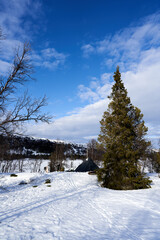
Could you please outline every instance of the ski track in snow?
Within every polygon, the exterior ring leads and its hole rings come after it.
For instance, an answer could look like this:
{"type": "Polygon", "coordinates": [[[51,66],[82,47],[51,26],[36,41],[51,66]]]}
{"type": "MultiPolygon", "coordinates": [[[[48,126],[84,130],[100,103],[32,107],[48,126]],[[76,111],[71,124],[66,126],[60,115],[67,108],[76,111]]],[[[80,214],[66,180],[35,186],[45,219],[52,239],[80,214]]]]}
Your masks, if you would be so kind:
{"type": "Polygon", "coordinates": [[[102,208],[96,209],[96,207],[94,207],[94,202],[89,202],[87,199],[86,201],[94,210],[98,212],[98,214],[103,216],[104,219],[106,219],[109,225],[111,231],[114,231],[115,234],[119,234],[119,233],[123,227],[123,230],[124,228],[128,236],[128,239],[132,239],[135,240],[140,239],[138,240],[143,239],[138,236],[132,231],[127,227],[119,222],[117,221],[115,222],[115,226],[113,230],[112,229],[113,225],[112,227],[112,220],[111,222],[110,218],[112,215],[112,214],[107,208],[108,214],[102,212],[105,211],[102,208]]]}
{"type": "Polygon", "coordinates": [[[52,204],[53,202],[60,201],[64,199],[69,198],[75,195],[88,190],[87,188],[84,188],[82,189],[69,192],[63,197],[61,196],[56,198],[52,197],[46,200],[46,198],[43,198],[38,201],[34,201],[20,207],[10,209],[2,214],[0,214],[0,221],[1,223],[10,218],[14,218],[15,217],[26,213],[27,212],[34,210],[34,209],[43,207],[47,205],[48,204],[52,204]]]}
{"type": "Polygon", "coordinates": [[[1,208],[0,213],[0,240],[28,240],[32,239],[39,240],[43,239],[52,240],[82,240],[135,240],[156,240],[160,239],[160,232],[159,228],[160,216],[160,206],[159,202],[160,196],[160,179],[153,175],[155,183],[151,189],[131,191],[117,191],[101,188],[97,184],[96,176],[91,176],[86,173],[52,173],[48,174],[18,174],[17,178],[13,179],[6,175],[0,177],[0,185],[1,190],[0,199],[1,208]],[[44,183],[47,178],[51,179],[51,187],[47,187],[44,183]],[[24,178],[29,183],[25,185],[18,185],[24,178]],[[33,188],[34,184],[39,187],[33,188]]]}
{"type": "MultiPolygon", "coordinates": [[[[110,218],[112,214],[107,208],[108,214],[107,213],[103,213],[104,211],[104,209],[100,208],[96,208],[94,205],[94,199],[93,201],[89,200],[85,200],[86,204],[87,206],[88,204],[88,208],[91,208],[99,214],[97,215],[101,215],[107,223],[109,226],[111,230],[112,228],[112,220],[111,222],[110,218]]],[[[128,237],[131,239],[135,240],[139,239],[139,240],[143,238],[141,238],[135,234],[135,233],[125,226],[124,225],[118,226],[121,224],[117,222],[114,230],[114,233],[119,233],[119,232],[121,228],[125,228],[128,233],[129,231],[128,237]]],[[[72,178],[70,179],[73,186],[74,186],[76,192],[77,191],[78,193],[78,186],[77,188],[72,178]]]]}

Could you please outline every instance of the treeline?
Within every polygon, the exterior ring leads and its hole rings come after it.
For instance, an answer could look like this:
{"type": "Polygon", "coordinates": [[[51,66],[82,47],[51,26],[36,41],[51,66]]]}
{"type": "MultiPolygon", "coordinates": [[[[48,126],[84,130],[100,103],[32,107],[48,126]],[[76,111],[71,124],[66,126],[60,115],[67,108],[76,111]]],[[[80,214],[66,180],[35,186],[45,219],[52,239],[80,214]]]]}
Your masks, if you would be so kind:
{"type": "MultiPolygon", "coordinates": [[[[36,139],[28,137],[12,136],[4,136],[0,135],[0,161],[8,160],[5,165],[5,169],[3,169],[3,172],[7,172],[9,168],[10,168],[17,164],[22,166],[24,162],[22,160],[26,158],[36,160],[37,158],[35,169],[37,166],[37,161],[40,161],[40,159],[50,159],[51,165],[51,169],[56,169],[57,171],[57,166],[61,166],[59,167],[62,168],[62,161],[68,158],[72,160],[76,159],[80,159],[84,160],[88,157],[92,158],[98,165],[103,159],[104,152],[98,148],[97,141],[93,139],[88,142],[87,146],[80,145],[78,144],[59,142],[56,141],[54,142],[47,139],[36,139]],[[11,162],[16,159],[20,161],[17,162],[11,162]]],[[[160,151],[154,151],[150,149],[147,154],[147,160],[140,162],[144,172],[146,167],[150,172],[156,172],[160,173],[160,151]]],[[[32,164],[29,161],[28,164],[32,164]]]]}
{"type": "Polygon", "coordinates": [[[148,153],[148,157],[145,163],[144,167],[147,167],[150,173],[155,172],[159,173],[160,175],[160,149],[156,151],[152,150],[148,153]]]}
{"type": "Polygon", "coordinates": [[[82,159],[86,158],[87,151],[85,146],[76,144],[60,142],[54,142],[47,139],[36,139],[28,137],[12,136],[2,136],[1,134],[0,139],[0,159],[4,159],[5,160],[9,159],[32,158],[40,158],[47,159],[54,153],[56,154],[58,151],[59,156],[64,159],[68,158],[75,159],[77,158],[82,159]]]}

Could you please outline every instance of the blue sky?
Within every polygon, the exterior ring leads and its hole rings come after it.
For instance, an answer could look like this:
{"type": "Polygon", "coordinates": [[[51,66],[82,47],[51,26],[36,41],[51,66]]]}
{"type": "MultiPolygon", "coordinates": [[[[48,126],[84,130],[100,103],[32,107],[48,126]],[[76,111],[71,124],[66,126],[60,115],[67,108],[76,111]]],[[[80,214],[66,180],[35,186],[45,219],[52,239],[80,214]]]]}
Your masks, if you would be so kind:
{"type": "Polygon", "coordinates": [[[103,112],[107,109],[108,101],[107,97],[109,94],[113,81],[112,77],[117,65],[119,65],[123,80],[133,103],[142,110],[146,124],[149,128],[148,137],[157,139],[160,137],[160,109],[159,105],[160,99],[160,24],[160,2],[156,0],[149,1],[139,0],[132,1],[120,0],[88,0],[84,1],[74,0],[22,0],[0,0],[0,24],[7,39],[1,44],[0,65],[0,70],[1,74],[5,74],[13,56],[15,47],[20,45],[27,41],[31,42],[32,50],[31,58],[35,68],[35,72],[34,76],[38,81],[27,83],[26,87],[32,96],[39,97],[46,94],[48,98],[48,105],[44,110],[55,116],[53,124],[47,125],[46,124],[32,125],[32,123],[27,125],[27,133],[32,136],[53,139],[59,139],[82,143],[94,138],[99,134],[100,128],[99,121],[102,117],[103,112]]]}

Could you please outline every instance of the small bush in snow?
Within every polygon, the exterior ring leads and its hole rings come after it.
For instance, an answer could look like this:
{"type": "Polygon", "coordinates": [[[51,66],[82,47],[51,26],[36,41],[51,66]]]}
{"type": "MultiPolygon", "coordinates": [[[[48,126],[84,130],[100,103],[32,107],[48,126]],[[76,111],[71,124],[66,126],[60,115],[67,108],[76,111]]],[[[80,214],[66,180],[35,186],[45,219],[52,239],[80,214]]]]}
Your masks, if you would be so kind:
{"type": "Polygon", "coordinates": [[[51,180],[50,179],[46,179],[45,182],[45,184],[47,184],[51,183],[51,180]]]}
{"type": "Polygon", "coordinates": [[[20,185],[24,185],[28,183],[24,181],[23,181],[22,181],[18,184],[20,185]]]}
{"type": "Polygon", "coordinates": [[[10,177],[17,177],[19,176],[15,174],[11,174],[10,177]]]}

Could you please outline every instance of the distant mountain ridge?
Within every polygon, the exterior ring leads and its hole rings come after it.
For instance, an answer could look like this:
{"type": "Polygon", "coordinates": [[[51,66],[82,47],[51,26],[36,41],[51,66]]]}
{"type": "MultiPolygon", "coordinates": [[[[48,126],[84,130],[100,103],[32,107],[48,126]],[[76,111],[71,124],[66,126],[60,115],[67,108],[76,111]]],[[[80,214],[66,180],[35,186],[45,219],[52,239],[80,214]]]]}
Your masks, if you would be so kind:
{"type": "Polygon", "coordinates": [[[77,159],[75,158],[84,159],[86,158],[87,148],[81,144],[79,144],[67,143],[62,141],[34,138],[30,137],[12,136],[0,136],[0,155],[1,159],[4,158],[4,159],[9,157],[13,159],[14,158],[26,157],[33,158],[38,158],[40,157],[46,159],[52,154],[50,153],[58,152],[62,157],[62,154],[64,159],[68,157],[72,159],[77,159]]]}

